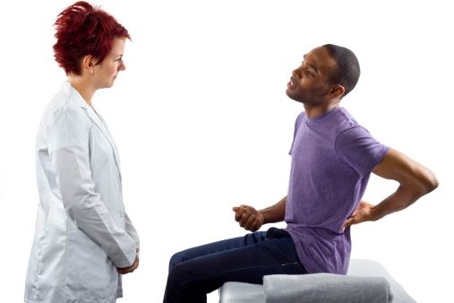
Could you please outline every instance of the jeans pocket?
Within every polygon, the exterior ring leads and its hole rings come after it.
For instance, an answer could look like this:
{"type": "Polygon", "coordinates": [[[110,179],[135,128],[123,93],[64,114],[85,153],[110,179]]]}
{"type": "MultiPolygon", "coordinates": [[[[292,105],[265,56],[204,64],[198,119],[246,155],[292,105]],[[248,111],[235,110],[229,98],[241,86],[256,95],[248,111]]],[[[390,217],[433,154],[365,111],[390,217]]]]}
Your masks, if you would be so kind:
{"type": "Polygon", "coordinates": [[[280,228],[270,227],[272,228],[269,228],[266,234],[266,238],[269,239],[277,238],[290,237],[289,233],[285,230],[280,228]]]}

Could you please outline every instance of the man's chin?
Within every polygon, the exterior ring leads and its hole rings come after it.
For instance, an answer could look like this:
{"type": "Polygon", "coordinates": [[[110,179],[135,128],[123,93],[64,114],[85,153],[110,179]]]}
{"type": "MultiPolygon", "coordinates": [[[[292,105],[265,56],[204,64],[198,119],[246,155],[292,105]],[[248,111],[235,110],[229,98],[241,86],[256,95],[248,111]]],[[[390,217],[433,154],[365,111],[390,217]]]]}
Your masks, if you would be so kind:
{"type": "Polygon", "coordinates": [[[300,99],[291,94],[291,92],[289,92],[288,88],[286,91],[286,95],[291,99],[295,101],[301,103],[305,103],[300,99]]]}

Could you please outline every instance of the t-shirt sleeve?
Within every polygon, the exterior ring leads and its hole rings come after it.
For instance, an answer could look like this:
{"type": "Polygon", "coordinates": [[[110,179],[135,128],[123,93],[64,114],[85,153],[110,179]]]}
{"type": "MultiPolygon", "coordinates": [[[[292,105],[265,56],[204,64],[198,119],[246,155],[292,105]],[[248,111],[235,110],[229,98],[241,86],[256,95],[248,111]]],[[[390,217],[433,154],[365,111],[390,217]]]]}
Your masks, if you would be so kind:
{"type": "Polygon", "coordinates": [[[370,173],[377,164],[380,163],[390,148],[386,146],[374,139],[370,133],[362,126],[356,126],[341,132],[338,136],[335,144],[337,156],[344,162],[358,172],[359,175],[364,176],[370,173]]]}

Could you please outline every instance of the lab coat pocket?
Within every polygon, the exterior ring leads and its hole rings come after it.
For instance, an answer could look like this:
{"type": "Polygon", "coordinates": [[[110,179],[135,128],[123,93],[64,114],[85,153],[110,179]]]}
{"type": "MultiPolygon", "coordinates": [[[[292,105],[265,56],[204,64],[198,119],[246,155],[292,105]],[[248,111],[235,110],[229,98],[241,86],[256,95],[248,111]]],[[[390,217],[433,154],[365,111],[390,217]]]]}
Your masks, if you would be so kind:
{"type": "Polygon", "coordinates": [[[70,292],[75,298],[88,297],[108,297],[112,295],[112,291],[116,290],[118,282],[118,271],[102,248],[85,234],[72,222],[68,227],[68,231],[67,280],[67,284],[70,292]]]}

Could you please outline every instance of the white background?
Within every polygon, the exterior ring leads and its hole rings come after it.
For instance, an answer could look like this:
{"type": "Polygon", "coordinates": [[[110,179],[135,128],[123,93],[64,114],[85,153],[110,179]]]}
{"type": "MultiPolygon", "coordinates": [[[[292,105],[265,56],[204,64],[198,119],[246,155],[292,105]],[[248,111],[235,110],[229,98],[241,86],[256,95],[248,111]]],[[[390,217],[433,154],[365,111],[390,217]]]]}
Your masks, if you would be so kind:
{"type": "MultiPolygon", "coordinates": [[[[120,75],[112,89],[98,92],[93,103],[107,121],[120,150],[126,207],[141,235],[142,245],[140,269],[124,278],[125,297],[120,303],[161,302],[167,274],[167,262],[172,253],[194,245],[244,234],[233,219],[232,206],[246,203],[261,208],[275,203],[286,194],[289,166],[289,153],[294,121],[302,106],[286,97],[285,90],[291,71],[299,65],[304,54],[320,44],[331,43],[347,46],[356,52],[362,67],[362,74],[357,88],[341,102],[378,140],[401,151],[432,169],[439,177],[440,187],[408,209],[377,222],[359,225],[353,228],[353,257],[372,259],[382,263],[419,303],[452,302],[453,240],[452,114],[453,62],[452,33],[454,26],[450,1],[273,1],[269,0],[189,1],[96,1],[129,30],[133,40],[127,46],[124,59],[128,69],[120,75]]],[[[0,155],[1,250],[0,302],[22,302],[25,274],[33,232],[38,199],[35,180],[34,145],[38,122],[47,103],[66,78],[53,59],[53,23],[57,14],[73,1],[40,1],[24,0],[20,2],[10,1],[0,9],[1,46],[0,155]]],[[[396,183],[372,178],[365,196],[371,203],[377,203],[396,188],[396,183]]],[[[215,291],[209,297],[210,303],[218,299],[215,291]]]]}

